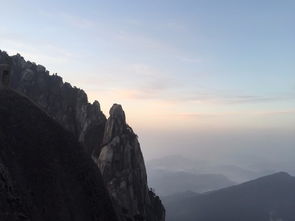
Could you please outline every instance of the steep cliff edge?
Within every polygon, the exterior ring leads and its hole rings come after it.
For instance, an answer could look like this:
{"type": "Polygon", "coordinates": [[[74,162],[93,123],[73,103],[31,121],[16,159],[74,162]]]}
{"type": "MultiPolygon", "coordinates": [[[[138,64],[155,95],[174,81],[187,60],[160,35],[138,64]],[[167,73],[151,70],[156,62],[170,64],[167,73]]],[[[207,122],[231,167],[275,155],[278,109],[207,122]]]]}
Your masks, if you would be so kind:
{"type": "Polygon", "coordinates": [[[97,167],[85,152],[72,134],[65,130],[36,106],[28,99],[10,90],[0,90],[0,221],[82,221],[116,221],[117,217],[112,205],[109,195],[97,167]]]}
{"type": "MultiPolygon", "coordinates": [[[[62,78],[56,75],[49,75],[49,72],[42,66],[25,60],[20,55],[8,56],[7,53],[0,51],[0,63],[10,64],[11,68],[11,87],[17,91],[29,97],[33,101],[52,118],[56,120],[59,124],[72,133],[81,143],[90,157],[93,152],[93,158],[97,163],[99,158],[101,163],[97,165],[104,167],[103,174],[103,178],[115,206],[120,217],[126,217],[131,220],[161,221],[165,219],[165,211],[159,198],[155,194],[148,190],[144,160],[136,136],[130,127],[125,123],[125,115],[121,125],[115,124],[111,127],[110,123],[106,126],[106,118],[100,109],[99,103],[96,101],[92,104],[88,103],[87,95],[83,90],[73,87],[68,83],[63,83],[62,78]],[[104,158],[104,154],[100,157],[100,153],[102,148],[112,142],[113,138],[123,131],[125,135],[121,140],[129,145],[120,144],[122,148],[118,149],[113,146],[112,147],[116,157],[115,162],[105,168],[104,158]],[[128,183],[128,188],[122,188],[118,185],[109,185],[111,179],[122,181],[126,180],[126,173],[133,174],[128,183]],[[124,165],[123,169],[116,165],[124,165]],[[118,130],[119,132],[112,132],[118,130]]],[[[117,115],[115,109],[111,115],[117,115]]]]}
{"type": "Polygon", "coordinates": [[[29,97],[31,99],[37,104],[50,116],[62,125],[66,129],[73,133],[82,144],[88,153],[91,153],[95,148],[101,144],[106,119],[103,113],[101,112],[99,102],[96,101],[92,104],[89,103],[86,93],[82,90],[71,86],[68,82],[63,82],[62,78],[56,75],[49,75],[49,73],[43,66],[24,60],[24,58],[19,55],[9,56],[4,52],[0,52],[0,63],[10,64],[11,68],[11,73],[10,86],[14,89],[29,97]]]}
{"type": "Polygon", "coordinates": [[[121,216],[121,220],[147,220],[152,221],[161,220],[165,220],[164,208],[161,203],[160,199],[149,190],[147,184],[147,176],[144,161],[138,140],[136,135],[131,128],[127,125],[124,112],[121,106],[122,105],[114,104],[110,110],[110,116],[107,121],[103,140],[103,144],[100,154],[94,152],[93,157],[99,167],[108,189],[110,193],[116,208],[121,216]]]}

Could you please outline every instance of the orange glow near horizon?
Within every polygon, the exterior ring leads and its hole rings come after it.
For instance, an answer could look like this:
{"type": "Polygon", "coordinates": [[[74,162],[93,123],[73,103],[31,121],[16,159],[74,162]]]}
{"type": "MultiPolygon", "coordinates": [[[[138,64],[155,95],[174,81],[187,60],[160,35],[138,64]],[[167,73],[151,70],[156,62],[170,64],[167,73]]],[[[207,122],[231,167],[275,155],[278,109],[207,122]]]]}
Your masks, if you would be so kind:
{"type": "Polygon", "coordinates": [[[126,114],[127,123],[131,126],[138,129],[147,128],[161,130],[171,130],[175,129],[182,130],[198,129],[203,131],[232,129],[261,128],[274,128],[273,125],[277,128],[292,128],[291,122],[295,122],[295,109],[285,110],[280,110],[278,107],[276,110],[250,109],[244,109],[237,106],[229,106],[225,104],[216,104],[208,102],[196,103],[191,103],[180,101],[174,101],[155,99],[141,99],[136,97],[134,91],[130,90],[114,90],[106,93],[101,92],[91,91],[88,93],[90,101],[98,100],[105,115],[108,117],[109,110],[113,103],[121,104],[126,114]]]}

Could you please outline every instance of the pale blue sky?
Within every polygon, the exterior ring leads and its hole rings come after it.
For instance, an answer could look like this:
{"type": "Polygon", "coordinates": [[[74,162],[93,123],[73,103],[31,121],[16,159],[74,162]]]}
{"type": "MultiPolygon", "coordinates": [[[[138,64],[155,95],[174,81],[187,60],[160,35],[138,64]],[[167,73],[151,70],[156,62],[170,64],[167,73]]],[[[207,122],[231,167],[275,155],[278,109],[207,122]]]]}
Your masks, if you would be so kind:
{"type": "Polygon", "coordinates": [[[130,123],[142,137],[143,149],[149,159],[158,155],[162,141],[157,142],[152,131],[169,133],[170,128],[177,128],[182,131],[217,131],[232,130],[271,129],[295,131],[295,0],[215,0],[175,1],[171,0],[127,1],[75,1],[55,0],[51,1],[17,0],[1,1],[0,49],[12,54],[19,53],[27,59],[45,65],[49,71],[58,73],[67,81],[86,90],[91,100],[98,99],[105,113],[113,102],[122,103],[130,123]]]}

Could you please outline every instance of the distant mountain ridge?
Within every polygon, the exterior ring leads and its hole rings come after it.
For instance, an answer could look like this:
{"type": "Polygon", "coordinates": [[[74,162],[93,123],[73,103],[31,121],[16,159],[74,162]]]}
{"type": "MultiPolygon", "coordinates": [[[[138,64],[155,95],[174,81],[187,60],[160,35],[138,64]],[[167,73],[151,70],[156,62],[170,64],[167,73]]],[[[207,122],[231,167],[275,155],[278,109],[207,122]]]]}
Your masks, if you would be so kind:
{"type": "Polygon", "coordinates": [[[161,196],[167,196],[181,192],[191,191],[201,193],[226,187],[234,185],[235,183],[224,176],[220,174],[194,174],[189,172],[183,171],[172,171],[156,169],[155,170],[149,169],[149,186],[155,189],[156,192],[161,196]]]}
{"type": "Polygon", "coordinates": [[[259,167],[255,170],[250,169],[242,167],[243,166],[228,163],[224,163],[211,161],[207,161],[200,159],[194,159],[186,157],[173,155],[169,155],[164,157],[156,159],[151,160],[147,162],[147,167],[149,171],[159,170],[183,172],[197,174],[195,175],[202,174],[217,174],[222,175],[226,177],[230,180],[235,183],[240,183],[255,179],[265,175],[277,172],[272,170],[260,170],[259,167]]]}
{"type": "Polygon", "coordinates": [[[206,193],[191,197],[186,197],[181,200],[171,200],[165,203],[167,211],[167,221],[181,221],[183,220],[190,221],[196,220],[201,221],[269,221],[286,221],[295,220],[295,212],[294,208],[295,202],[295,178],[284,172],[280,172],[238,185],[215,191],[206,193]]]}

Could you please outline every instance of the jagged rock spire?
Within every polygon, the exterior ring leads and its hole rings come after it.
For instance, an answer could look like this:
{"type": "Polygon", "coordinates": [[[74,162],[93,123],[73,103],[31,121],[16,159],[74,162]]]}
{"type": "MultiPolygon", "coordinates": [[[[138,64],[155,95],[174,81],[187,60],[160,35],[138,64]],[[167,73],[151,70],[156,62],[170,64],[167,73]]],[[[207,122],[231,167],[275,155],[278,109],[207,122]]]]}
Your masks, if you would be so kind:
{"type": "Polygon", "coordinates": [[[123,132],[126,127],[126,121],[125,114],[123,110],[121,105],[117,104],[113,104],[109,112],[110,116],[107,121],[106,123],[104,136],[103,141],[104,145],[105,144],[109,142],[116,136],[118,136],[123,133],[123,132]]]}
{"type": "Polygon", "coordinates": [[[165,211],[158,197],[150,192],[147,185],[147,175],[143,157],[137,137],[130,127],[127,125],[124,111],[120,104],[114,104],[110,110],[110,116],[107,121],[106,124],[104,136],[104,145],[102,148],[99,156],[93,156],[101,172],[105,182],[121,220],[125,221],[129,220],[134,221],[161,221],[165,219],[165,211]],[[156,204],[158,208],[154,208],[156,204]]]}

